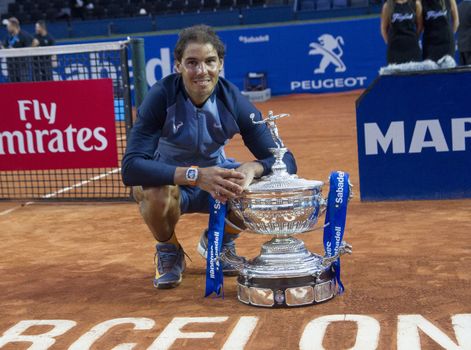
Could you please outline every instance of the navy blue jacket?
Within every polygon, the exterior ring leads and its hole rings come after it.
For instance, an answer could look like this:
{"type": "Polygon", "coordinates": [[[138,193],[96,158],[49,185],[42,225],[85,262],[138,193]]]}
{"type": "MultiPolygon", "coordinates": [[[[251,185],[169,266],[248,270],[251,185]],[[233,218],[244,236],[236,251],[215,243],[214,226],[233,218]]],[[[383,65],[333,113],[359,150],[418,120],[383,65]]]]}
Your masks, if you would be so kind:
{"type": "MultiPolygon", "coordinates": [[[[235,167],[239,164],[225,157],[224,146],[236,133],[240,133],[246,146],[263,166],[266,176],[275,160],[267,148],[276,146],[266,125],[254,125],[249,117],[252,112],[256,114],[255,120],[261,120],[261,114],[234,85],[220,77],[213,93],[201,108],[194,106],[186,93],[181,76],[177,74],[172,74],[156,83],[149,91],[138,110],[137,120],[130,132],[125,153],[122,162],[122,176],[124,184],[131,186],[141,185],[151,187],[174,184],[174,174],[177,166],[187,167],[193,165],[202,167],[219,166],[227,168],[235,167]]],[[[295,160],[292,153],[288,152],[283,156],[289,172],[294,174],[297,170],[295,160]]]]}

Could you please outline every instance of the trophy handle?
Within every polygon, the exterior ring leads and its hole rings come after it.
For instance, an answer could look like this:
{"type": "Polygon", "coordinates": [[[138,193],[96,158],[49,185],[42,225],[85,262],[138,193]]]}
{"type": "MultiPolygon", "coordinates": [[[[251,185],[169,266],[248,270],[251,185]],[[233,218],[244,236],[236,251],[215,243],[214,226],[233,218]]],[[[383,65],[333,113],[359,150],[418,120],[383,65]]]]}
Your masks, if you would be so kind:
{"type": "Polygon", "coordinates": [[[321,263],[323,266],[328,267],[340,257],[345,254],[352,254],[352,245],[351,245],[344,241],[342,241],[337,254],[331,257],[324,256],[321,263]]]}
{"type": "Polygon", "coordinates": [[[348,201],[350,201],[354,196],[353,191],[353,187],[354,187],[350,181],[350,179],[348,180],[349,190],[349,196],[348,201]]]}
{"type": "Polygon", "coordinates": [[[327,199],[322,196],[322,194],[319,195],[319,200],[320,212],[319,216],[321,216],[326,212],[327,208],[327,199]]]}

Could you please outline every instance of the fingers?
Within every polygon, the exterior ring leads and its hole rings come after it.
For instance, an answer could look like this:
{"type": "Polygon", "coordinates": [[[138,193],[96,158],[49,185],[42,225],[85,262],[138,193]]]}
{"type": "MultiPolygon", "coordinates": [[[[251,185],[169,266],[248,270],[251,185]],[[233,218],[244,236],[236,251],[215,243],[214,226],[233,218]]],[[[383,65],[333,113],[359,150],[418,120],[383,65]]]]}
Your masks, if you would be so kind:
{"type": "Polygon", "coordinates": [[[228,199],[233,198],[239,195],[243,192],[243,185],[246,175],[233,169],[226,169],[220,168],[218,172],[219,177],[216,181],[216,184],[224,190],[219,190],[219,193],[228,199]]]}
{"type": "Polygon", "coordinates": [[[214,198],[222,202],[222,203],[226,203],[228,199],[232,199],[238,197],[239,194],[235,193],[220,185],[215,185],[214,184],[213,189],[210,193],[213,197],[214,198]]]}
{"type": "Polygon", "coordinates": [[[243,192],[243,188],[242,185],[235,181],[242,181],[244,180],[236,179],[233,182],[232,179],[220,179],[217,184],[222,187],[229,191],[235,195],[239,195],[243,192]]]}
{"type": "Polygon", "coordinates": [[[241,194],[252,182],[254,177],[253,174],[247,174],[245,178],[243,179],[226,179],[233,182],[237,184],[242,190],[239,194],[241,194]]]}
{"type": "Polygon", "coordinates": [[[242,194],[247,177],[244,173],[231,169],[227,169],[216,167],[209,168],[201,168],[206,170],[202,171],[199,186],[210,193],[212,197],[224,203],[228,200],[237,197],[242,194]]]}
{"type": "Polygon", "coordinates": [[[233,169],[226,169],[220,168],[219,172],[220,173],[218,174],[224,178],[245,179],[245,174],[241,172],[239,172],[233,169]]]}
{"type": "Polygon", "coordinates": [[[243,191],[244,187],[245,183],[246,183],[246,179],[240,179],[228,178],[227,180],[238,185],[243,191]]]}
{"type": "Polygon", "coordinates": [[[233,198],[237,196],[237,194],[222,186],[218,185],[215,188],[215,193],[218,195],[230,199],[228,198],[233,198]]]}

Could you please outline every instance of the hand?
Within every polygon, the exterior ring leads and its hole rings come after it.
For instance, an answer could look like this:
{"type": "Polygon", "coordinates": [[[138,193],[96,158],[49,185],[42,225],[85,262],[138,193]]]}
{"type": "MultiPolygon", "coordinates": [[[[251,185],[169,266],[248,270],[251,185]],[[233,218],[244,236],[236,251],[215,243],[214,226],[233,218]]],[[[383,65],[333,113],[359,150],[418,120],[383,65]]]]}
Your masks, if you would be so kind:
{"type": "Polygon", "coordinates": [[[262,165],[260,163],[256,162],[246,162],[248,163],[243,163],[241,166],[236,169],[236,171],[241,173],[245,175],[244,179],[234,179],[232,180],[240,186],[245,190],[252,182],[254,178],[258,178],[262,175],[264,170],[262,165]]]}
{"type": "Polygon", "coordinates": [[[244,181],[245,177],[244,173],[231,169],[231,170],[218,167],[209,167],[207,168],[199,168],[198,178],[195,186],[197,186],[211,194],[212,197],[224,203],[226,203],[228,199],[234,198],[238,196],[243,192],[243,187],[239,184],[244,181]]]}

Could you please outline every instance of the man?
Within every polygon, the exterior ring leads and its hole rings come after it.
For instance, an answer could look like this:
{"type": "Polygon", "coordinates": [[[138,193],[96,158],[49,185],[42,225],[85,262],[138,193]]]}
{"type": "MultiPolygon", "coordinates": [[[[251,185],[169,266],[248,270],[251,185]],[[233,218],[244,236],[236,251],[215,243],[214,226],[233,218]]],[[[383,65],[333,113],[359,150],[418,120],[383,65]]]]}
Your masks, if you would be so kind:
{"type": "Polygon", "coordinates": [[[44,20],[40,20],[36,22],[35,27],[35,34],[32,45],[35,47],[40,46],[51,46],[55,45],[55,40],[48,32],[46,23],[44,20]]]}
{"type": "Polygon", "coordinates": [[[458,47],[460,55],[460,65],[471,65],[471,0],[463,0],[458,6],[459,19],[459,23],[460,23],[457,35],[458,37],[458,47]]]}
{"type": "MultiPolygon", "coordinates": [[[[33,81],[48,81],[53,79],[52,68],[52,57],[49,55],[45,55],[43,56],[39,56],[33,57],[33,81]]],[[[51,46],[55,45],[55,39],[48,33],[46,24],[44,20],[39,20],[35,25],[35,35],[32,44],[33,47],[47,46],[51,46]]]]}
{"type": "MultiPolygon", "coordinates": [[[[32,38],[30,34],[25,31],[21,30],[20,24],[18,19],[14,17],[11,17],[3,22],[7,27],[8,35],[3,44],[3,48],[19,48],[30,47],[32,43],[32,38]]],[[[29,59],[26,57],[16,57],[7,59],[7,66],[10,82],[19,82],[28,78],[29,76],[29,59]]]]}
{"type": "MultiPolygon", "coordinates": [[[[133,193],[145,221],[157,241],[155,258],[156,272],[153,285],[157,288],[173,288],[180,284],[185,266],[184,253],[175,234],[175,227],[182,213],[209,212],[209,196],[224,202],[239,195],[252,180],[268,173],[274,160],[268,149],[276,146],[266,125],[254,125],[249,117],[251,113],[256,113],[256,120],[261,120],[260,112],[243,96],[237,88],[219,75],[223,67],[225,51],[223,43],[209,26],[195,26],[182,30],[174,51],[176,73],[164,78],[153,86],[139,108],[137,121],[131,131],[122,165],[122,175],[124,183],[133,187],[133,193]],[[241,164],[225,157],[224,146],[237,132],[241,134],[245,144],[258,160],[241,164]]],[[[238,237],[239,230],[233,214],[229,212],[222,247],[235,254],[234,240],[238,237]]],[[[284,158],[290,173],[296,173],[296,164],[292,154],[288,151],[284,158]]],[[[207,236],[204,232],[197,249],[203,256],[207,254],[207,236]]],[[[235,267],[225,264],[222,269],[225,274],[235,274],[235,267]]]]}

